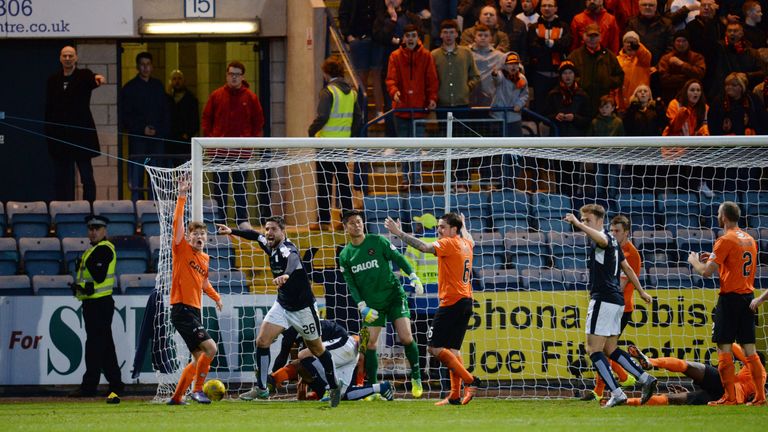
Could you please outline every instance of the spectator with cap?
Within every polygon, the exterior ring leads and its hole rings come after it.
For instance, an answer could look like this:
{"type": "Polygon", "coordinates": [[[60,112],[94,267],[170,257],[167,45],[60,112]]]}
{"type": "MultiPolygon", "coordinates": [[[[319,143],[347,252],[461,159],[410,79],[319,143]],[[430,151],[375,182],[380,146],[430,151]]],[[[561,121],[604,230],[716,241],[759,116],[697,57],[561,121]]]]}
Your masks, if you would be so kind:
{"type": "MultiPolygon", "coordinates": [[[[593,25],[597,26],[599,31],[602,35],[602,44],[615,55],[619,50],[619,44],[620,30],[614,16],[605,10],[603,6],[603,0],[586,0],[586,6],[585,10],[574,17],[571,23],[571,31],[573,35],[573,41],[572,50],[575,50],[581,46],[583,46],[586,39],[583,37],[589,25],[593,25]]],[[[587,72],[582,69],[582,73],[587,72]]]]}
{"type": "MultiPolygon", "coordinates": [[[[491,106],[497,108],[505,108],[505,111],[496,111],[492,112],[493,117],[504,120],[505,136],[510,137],[522,137],[522,111],[528,101],[528,82],[522,71],[521,60],[518,54],[510,51],[506,56],[504,65],[499,69],[494,69],[492,76],[495,89],[491,106]]],[[[501,173],[491,173],[493,177],[501,177],[502,187],[513,188],[514,182],[516,165],[511,154],[502,155],[501,173]]],[[[498,169],[499,164],[493,164],[494,168],[498,169]]]]}
{"type": "Polygon", "coordinates": [[[579,84],[588,95],[589,105],[589,118],[597,114],[600,98],[605,95],[612,94],[620,89],[624,80],[624,72],[615,55],[602,45],[602,36],[600,28],[597,24],[588,24],[584,30],[583,35],[584,44],[571,53],[569,58],[581,73],[579,84]]]}
{"type": "Polygon", "coordinates": [[[102,371],[109,384],[109,392],[122,393],[124,388],[117,359],[112,331],[112,322],[115,303],[112,296],[115,280],[116,255],[114,246],[107,238],[107,227],[109,220],[106,216],[90,215],[85,218],[88,229],[88,237],[91,245],[78,260],[75,281],[70,287],[74,296],[82,302],[82,311],[86,334],[85,353],[86,370],[80,387],[70,394],[70,397],[89,397],[97,395],[97,389],[102,371]]]}
{"type": "Polygon", "coordinates": [[[557,86],[559,79],[558,67],[570,52],[571,40],[570,26],[558,14],[558,6],[556,0],[540,0],[541,15],[536,23],[530,26],[528,30],[528,48],[530,59],[526,72],[533,90],[533,109],[538,113],[544,113],[546,109],[544,103],[550,90],[557,86]]]}
{"type": "Polygon", "coordinates": [[[688,80],[693,79],[703,80],[707,67],[704,56],[690,49],[689,38],[687,31],[681,30],[674,34],[672,49],[663,56],[659,62],[658,66],[658,70],[660,85],[660,96],[664,103],[669,103],[677,94],[680,89],[688,80]]]}
{"type": "Polygon", "coordinates": [[[635,89],[640,85],[650,85],[652,69],[651,63],[652,59],[652,54],[640,40],[640,36],[635,31],[628,31],[623,37],[623,46],[617,58],[624,73],[624,79],[618,100],[618,111],[623,112],[627,109],[635,89]]]}

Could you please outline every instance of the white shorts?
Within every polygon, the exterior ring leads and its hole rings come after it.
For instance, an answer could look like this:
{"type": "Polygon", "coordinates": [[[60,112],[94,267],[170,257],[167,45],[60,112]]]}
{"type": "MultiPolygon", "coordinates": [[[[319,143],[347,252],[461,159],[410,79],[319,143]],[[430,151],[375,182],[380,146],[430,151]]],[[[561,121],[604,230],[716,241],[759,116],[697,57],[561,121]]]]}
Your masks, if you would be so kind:
{"type": "MultiPolygon", "coordinates": [[[[344,345],[335,349],[329,351],[333,359],[336,377],[339,382],[342,396],[344,394],[351,383],[354,372],[357,366],[359,353],[357,344],[354,339],[350,336],[344,345]]],[[[317,358],[314,358],[313,365],[318,371],[321,377],[324,377],[324,368],[317,358]]],[[[324,346],[328,346],[336,343],[338,339],[323,342],[324,346]]]]}
{"type": "Polygon", "coordinates": [[[311,307],[304,308],[298,311],[286,311],[276,300],[265,317],[263,321],[277,325],[286,329],[290,327],[294,328],[304,340],[310,341],[320,338],[320,325],[318,312],[315,304],[311,307]]]}
{"type": "Polygon", "coordinates": [[[621,320],[625,306],[601,301],[590,300],[588,308],[588,312],[586,322],[586,332],[588,335],[607,336],[618,336],[621,332],[621,320]]]}

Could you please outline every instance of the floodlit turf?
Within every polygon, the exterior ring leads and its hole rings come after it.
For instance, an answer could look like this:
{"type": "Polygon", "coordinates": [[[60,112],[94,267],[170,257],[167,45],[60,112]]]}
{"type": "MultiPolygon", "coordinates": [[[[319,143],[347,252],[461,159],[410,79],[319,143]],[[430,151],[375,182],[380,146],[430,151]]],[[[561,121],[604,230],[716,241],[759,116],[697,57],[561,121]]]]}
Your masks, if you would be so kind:
{"type": "Polygon", "coordinates": [[[433,407],[434,400],[379,402],[343,402],[337,409],[330,409],[322,402],[245,402],[227,400],[210,405],[166,406],[135,400],[124,401],[118,405],[108,405],[102,401],[32,402],[11,402],[0,400],[0,421],[4,430],[55,431],[70,432],[80,430],[97,431],[126,430],[147,432],[156,431],[270,431],[279,432],[302,431],[368,431],[373,432],[396,431],[459,431],[466,432],[540,430],[552,431],[611,430],[613,424],[620,430],[648,432],[652,430],[677,431],[738,431],[761,430],[768,416],[768,407],[734,407],[679,406],[673,407],[620,407],[602,410],[597,404],[570,400],[538,401],[476,399],[468,406],[433,407]]]}

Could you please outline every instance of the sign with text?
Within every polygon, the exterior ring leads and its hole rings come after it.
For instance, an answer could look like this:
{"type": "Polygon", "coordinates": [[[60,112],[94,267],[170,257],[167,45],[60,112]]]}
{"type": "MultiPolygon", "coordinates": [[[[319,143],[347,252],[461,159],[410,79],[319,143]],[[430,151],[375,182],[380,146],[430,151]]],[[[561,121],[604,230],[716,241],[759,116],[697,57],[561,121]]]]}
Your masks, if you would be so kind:
{"type": "Polygon", "coordinates": [[[134,36],[133,1],[117,0],[0,0],[0,38],[57,38],[134,36]]]}
{"type": "Polygon", "coordinates": [[[184,0],[184,6],[185,18],[215,18],[215,0],[184,0]]]}

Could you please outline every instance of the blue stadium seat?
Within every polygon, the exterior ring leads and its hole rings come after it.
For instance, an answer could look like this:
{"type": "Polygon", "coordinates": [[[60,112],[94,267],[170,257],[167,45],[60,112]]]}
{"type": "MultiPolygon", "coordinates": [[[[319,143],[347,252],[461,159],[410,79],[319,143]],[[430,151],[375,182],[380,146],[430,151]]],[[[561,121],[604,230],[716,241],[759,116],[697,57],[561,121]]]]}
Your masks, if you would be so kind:
{"type": "Polygon", "coordinates": [[[14,236],[18,239],[25,237],[47,237],[50,227],[50,216],[46,205],[44,201],[26,202],[22,202],[8,201],[6,209],[8,217],[8,222],[11,227],[14,236]]]}
{"type": "Polygon", "coordinates": [[[0,296],[16,296],[33,295],[34,293],[28,275],[7,275],[5,276],[0,276],[0,296]]]}
{"type": "Polygon", "coordinates": [[[14,238],[0,237],[0,275],[3,276],[15,275],[17,273],[19,266],[19,253],[17,249],[17,243],[14,238]]]}
{"type": "Polygon", "coordinates": [[[755,279],[755,288],[762,290],[768,289],[768,265],[759,265],[756,272],[755,279]]]}
{"type": "Polygon", "coordinates": [[[521,271],[521,278],[523,289],[538,291],[557,291],[564,290],[565,286],[563,278],[562,270],[556,269],[540,269],[528,268],[521,271]]]}
{"type": "Polygon", "coordinates": [[[234,265],[234,260],[235,252],[230,237],[226,235],[209,235],[206,250],[210,257],[209,270],[216,271],[225,271],[231,269],[234,265]]]}
{"type": "Polygon", "coordinates": [[[19,239],[19,251],[24,263],[25,272],[31,276],[40,275],[57,275],[61,273],[63,261],[63,254],[61,250],[61,241],[57,238],[34,238],[28,237],[19,239]]]}
{"type": "Polygon", "coordinates": [[[88,234],[88,229],[85,223],[85,217],[91,214],[91,207],[88,201],[82,200],[80,201],[51,201],[49,207],[50,214],[58,238],[62,239],[66,237],[86,237],[88,234]]]}
{"type": "Polygon", "coordinates": [[[682,193],[680,194],[670,193],[658,195],[657,204],[657,211],[665,217],[665,229],[674,233],[679,229],[697,229],[701,226],[699,218],[701,214],[698,195],[693,193],[682,193]]]}
{"type": "Polygon", "coordinates": [[[158,271],[158,267],[160,254],[161,238],[160,236],[149,236],[150,259],[151,269],[158,271]]]}
{"type": "Polygon", "coordinates": [[[689,252],[711,252],[713,248],[715,237],[714,231],[707,229],[678,229],[676,238],[677,246],[681,253],[680,257],[687,256],[689,252]]]}
{"type": "MultiPolygon", "coordinates": [[[[135,234],[136,230],[136,215],[133,202],[129,200],[96,200],[93,204],[93,208],[94,214],[106,216],[110,221],[107,228],[109,236],[130,236],[135,234]]],[[[142,272],[132,272],[135,273],[144,273],[142,272]]]]}
{"type": "Polygon", "coordinates": [[[549,252],[547,237],[544,233],[532,233],[506,232],[504,238],[504,245],[507,252],[507,267],[511,266],[520,271],[526,268],[538,268],[547,267],[550,253],[549,252]]]}
{"type": "Polygon", "coordinates": [[[587,269],[588,243],[586,235],[582,233],[549,232],[549,236],[551,249],[554,263],[554,267],[561,269],[587,269]]]}
{"type": "Polygon", "coordinates": [[[768,215],[768,192],[745,192],[743,195],[743,209],[745,210],[744,214],[748,216],[750,215],[754,216],[759,215],[768,215]]]}
{"type": "Polygon", "coordinates": [[[660,260],[664,260],[664,265],[668,265],[669,258],[668,257],[670,252],[674,257],[674,261],[677,261],[677,249],[674,242],[674,238],[671,232],[666,230],[650,230],[646,231],[634,231],[632,235],[632,240],[642,257],[646,267],[648,267],[649,263],[655,262],[660,260]]]}
{"type": "Polygon", "coordinates": [[[572,225],[564,221],[562,218],[558,219],[546,219],[538,218],[536,219],[539,231],[544,232],[573,232],[572,225]]]}
{"type": "Polygon", "coordinates": [[[403,219],[401,213],[402,203],[399,195],[386,195],[372,196],[363,197],[364,217],[368,233],[382,234],[388,231],[383,227],[383,222],[387,217],[391,217],[396,220],[397,218],[403,219]]]}
{"type": "Polygon", "coordinates": [[[479,279],[483,291],[506,291],[519,290],[521,286],[518,270],[513,269],[483,269],[473,270],[475,274],[475,278],[479,279]]]}
{"type": "Polygon", "coordinates": [[[446,203],[445,196],[441,194],[412,194],[407,199],[407,210],[404,214],[403,222],[412,222],[414,217],[422,215],[426,213],[431,213],[436,217],[440,217],[445,213],[446,203]]]}
{"type": "Polygon", "coordinates": [[[36,275],[32,277],[32,288],[35,295],[42,296],[52,295],[61,296],[72,296],[72,292],[69,286],[70,283],[74,282],[73,276],[67,275],[36,275]]]}
{"type": "Polygon", "coordinates": [[[505,252],[504,241],[500,233],[493,232],[472,234],[475,241],[475,246],[473,250],[473,269],[500,269],[504,267],[505,252]]]}
{"type": "MultiPolygon", "coordinates": [[[[699,196],[700,200],[701,214],[704,228],[718,228],[717,215],[718,209],[720,204],[725,201],[730,201],[740,203],[738,194],[734,192],[713,192],[710,198],[703,194],[699,196]]],[[[742,206],[742,214],[744,210],[742,206]]]]}
{"type": "Polygon", "coordinates": [[[691,276],[690,268],[686,267],[653,267],[649,269],[649,277],[650,285],[654,286],[657,289],[666,289],[689,288],[694,286],[693,280],[691,276]]]}
{"type": "MultiPolygon", "coordinates": [[[[491,213],[490,200],[490,194],[485,192],[468,192],[455,194],[450,196],[450,209],[464,214],[465,216],[468,229],[477,232],[482,232],[487,230],[490,226],[490,217],[491,213]]],[[[440,213],[435,216],[439,217],[440,213]]]]}
{"type": "MultiPolygon", "coordinates": [[[[224,211],[220,209],[217,202],[212,198],[204,198],[202,203],[203,219],[204,222],[209,224],[212,223],[226,223],[226,216],[224,211]]],[[[175,202],[173,205],[175,206],[175,202]]]]}
{"type": "Polygon", "coordinates": [[[141,236],[114,236],[109,239],[114,244],[117,257],[116,269],[115,271],[117,275],[128,274],[138,274],[147,273],[149,266],[149,250],[147,242],[145,238],[141,236]]]}
{"type": "Polygon", "coordinates": [[[76,277],[77,267],[77,260],[82,256],[83,252],[90,247],[90,240],[86,237],[80,237],[76,238],[66,238],[62,239],[62,249],[64,256],[65,272],[76,277]]]}
{"type": "Polygon", "coordinates": [[[768,215],[748,215],[747,218],[747,225],[752,228],[760,228],[768,226],[768,215]]]}
{"type": "Polygon", "coordinates": [[[0,237],[5,236],[5,235],[7,228],[7,222],[5,208],[4,204],[0,201],[0,237]]]}
{"type": "Polygon", "coordinates": [[[157,206],[157,202],[153,200],[138,200],[136,203],[136,211],[142,234],[147,237],[160,235],[160,231],[159,210],[157,206]]]}
{"type": "Polygon", "coordinates": [[[124,274],[119,276],[120,293],[127,295],[149,295],[155,290],[156,282],[156,273],[146,273],[144,274],[124,274]]]}
{"type": "Polygon", "coordinates": [[[532,208],[531,214],[538,219],[562,219],[565,214],[573,211],[573,206],[570,198],[564,195],[545,193],[540,192],[532,195],[532,208]]]}
{"type": "Polygon", "coordinates": [[[621,193],[617,199],[618,212],[630,218],[632,225],[632,230],[652,230],[656,229],[656,215],[655,198],[653,194],[649,193],[643,194],[621,193]]]}
{"type": "Polygon", "coordinates": [[[515,231],[529,231],[528,213],[529,211],[528,197],[526,193],[514,190],[505,190],[492,193],[490,202],[492,226],[495,230],[502,232],[515,231]]]}
{"type": "Polygon", "coordinates": [[[568,290],[585,291],[589,289],[589,272],[585,269],[562,269],[563,280],[566,288],[568,290]]]}
{"type": "Polygon", "coordinates": [[[221,294],[245,294],[249,293],[249,284],[244,274],[238,270],[231,270],[214,272],[209,272],[209,280],[216,290],[221,294]]]}

